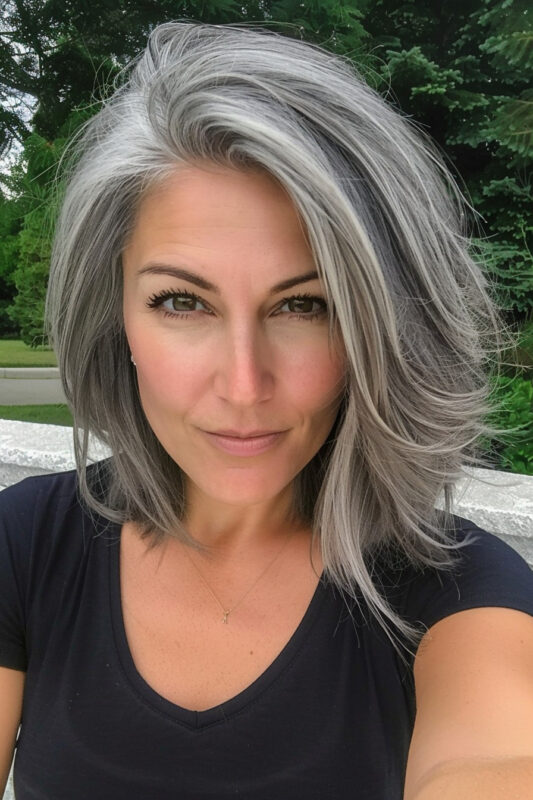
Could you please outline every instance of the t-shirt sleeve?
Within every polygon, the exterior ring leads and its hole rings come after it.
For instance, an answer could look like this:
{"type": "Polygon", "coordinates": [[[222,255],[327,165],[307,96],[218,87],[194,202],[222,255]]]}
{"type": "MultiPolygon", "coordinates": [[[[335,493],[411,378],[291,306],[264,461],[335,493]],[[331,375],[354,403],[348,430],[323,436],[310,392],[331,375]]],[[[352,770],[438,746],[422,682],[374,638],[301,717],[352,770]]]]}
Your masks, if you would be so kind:
{"type": "Polygon", "coordinates": [[[480,528],[471,521],[455,516],[457,541],[471,540],[465,546],[458,550],[459,560],[450,572],[446,570],[425,570],[410,582],[405,597],[405,615],[409,620],[421,623],[428,629],[438,621],[459,611],[481,607],[504,607],[522,611],[533,616],[533,571],[523,557],[512,547],[497,536],[480,528]]]}
{"type": "Polygon", "coordinates": [[[34,502],[31,480],[26,479],[0,492],[0,666],[26,671],[27,665],[26,634],[26,590],[31,552],[31,537],[34,502]]]}

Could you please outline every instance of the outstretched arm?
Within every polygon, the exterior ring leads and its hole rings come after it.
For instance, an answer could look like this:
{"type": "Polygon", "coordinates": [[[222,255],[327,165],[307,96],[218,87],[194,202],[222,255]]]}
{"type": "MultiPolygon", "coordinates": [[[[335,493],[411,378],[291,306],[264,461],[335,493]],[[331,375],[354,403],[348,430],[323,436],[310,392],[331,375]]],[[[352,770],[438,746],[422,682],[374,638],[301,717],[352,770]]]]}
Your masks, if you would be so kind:
{"type": "Polygon", "coordinates": [[[533,796],[533,617],[523,612],[507,608],[483,607],[459,612],[439,621],[426,633],[419,646],[414,667],[417,713],[409,752],[403,800],[530,800],[533,796]]]}

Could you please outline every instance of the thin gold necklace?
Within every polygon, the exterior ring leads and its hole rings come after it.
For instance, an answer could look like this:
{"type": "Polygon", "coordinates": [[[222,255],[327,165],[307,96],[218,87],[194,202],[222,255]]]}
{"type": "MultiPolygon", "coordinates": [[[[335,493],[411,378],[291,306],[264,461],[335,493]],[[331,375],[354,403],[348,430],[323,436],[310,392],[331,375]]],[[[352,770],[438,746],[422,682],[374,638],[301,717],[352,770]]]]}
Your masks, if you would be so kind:
{"type": "Polygon", "coordinates": [[[228,624],[228,615],[240,604],[256,585],[282,553],[294,532],[288,534],[287,538],[281,548],[273,559],[262,572],[254,583],[231,609],[226,609],[212,589],[198,567],[193,561],[185,546],[185,553],[198,572],[200,576],[213,596],[217,600],[223,611],[222,623],[228,624]]]}

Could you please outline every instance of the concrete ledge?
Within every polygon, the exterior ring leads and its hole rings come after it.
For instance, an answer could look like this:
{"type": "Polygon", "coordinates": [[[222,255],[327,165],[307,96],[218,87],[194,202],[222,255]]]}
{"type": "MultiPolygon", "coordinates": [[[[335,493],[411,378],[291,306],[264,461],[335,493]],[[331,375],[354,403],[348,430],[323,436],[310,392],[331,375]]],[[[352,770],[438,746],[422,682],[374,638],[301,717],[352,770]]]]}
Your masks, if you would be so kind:
{"type": "MultiPolygon", "coordinates": [[[[496,534],[520,552],[533,568],[533,476],[528,476],[490,470],[465,468],[466,477],[458,481],[454,513],[471,520],[489,532],[496,534]]],[[[31,475],[75,469],[72,428],[68,427],[6,420],[0,420],[0,489],[31,475]]],[[[112,454],[99,440],[90,439],[89,462],[101,460],[112,454]]]]}
{"type": "MultiPolygon", "coordinates": [[[[0,469],[6,477],[24,472],[24,476],[70,470],[75,468],[73,441],[73,431],[71,427],[0,419],[0,469]]],[[[99,441],[92,439],[90,443],[89,455],[91,461],[103,459],[110,455],[110,451],[99,441]]],[[[12,480],[5,484],[16,482],[12,480]]]]}
{"type": "Polygon", "coordinates": [[[28,367],[16,367],[6,368],[0,368],[0,378],[20,378],[31,379],[52,378],[59,379],[59,368],[55,367],[38,367],[34,368],[28,367]]]}
{"type": "Polygon", "coordinates": [[[473,521],[482,528],[497,535],[520,552],[533,569],[533,476],[522,475],[506,472],[478,468],[465,470],[472,477],[459,480],[456,485],[456,499],[454,513],[473,521]]]}

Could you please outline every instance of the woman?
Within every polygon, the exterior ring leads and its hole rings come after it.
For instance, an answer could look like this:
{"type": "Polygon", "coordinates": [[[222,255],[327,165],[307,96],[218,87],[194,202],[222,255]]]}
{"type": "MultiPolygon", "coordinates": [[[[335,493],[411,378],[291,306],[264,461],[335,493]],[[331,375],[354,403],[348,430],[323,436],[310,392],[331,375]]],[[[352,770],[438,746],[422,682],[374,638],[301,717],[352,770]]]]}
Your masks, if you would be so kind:
{"type": "Polygon", "coordinates": [[[74,424],[77,470],[25,479],[1,493],[0,663],[1,771],[7,776],[20,720],[14,769],[16,800],[79,798],[371,798],[379,800],[529,796],[533,771],[533,576],[526,562],[503,541],[450,512],[453,485],[464,464],[476,462],[475,443],[487,432],[487,356],[498,347],[500,325],[482,274],[469,255],[460,220],[460,196],[428,141],[361,81],[350,64],[321,49],[262,30],[172,22],[155,29],[130,78],[82,131],[56,230],[46,314],[74,424]],[[110,445],[112,457],[85,467],[89,431],[110,445]]]}

